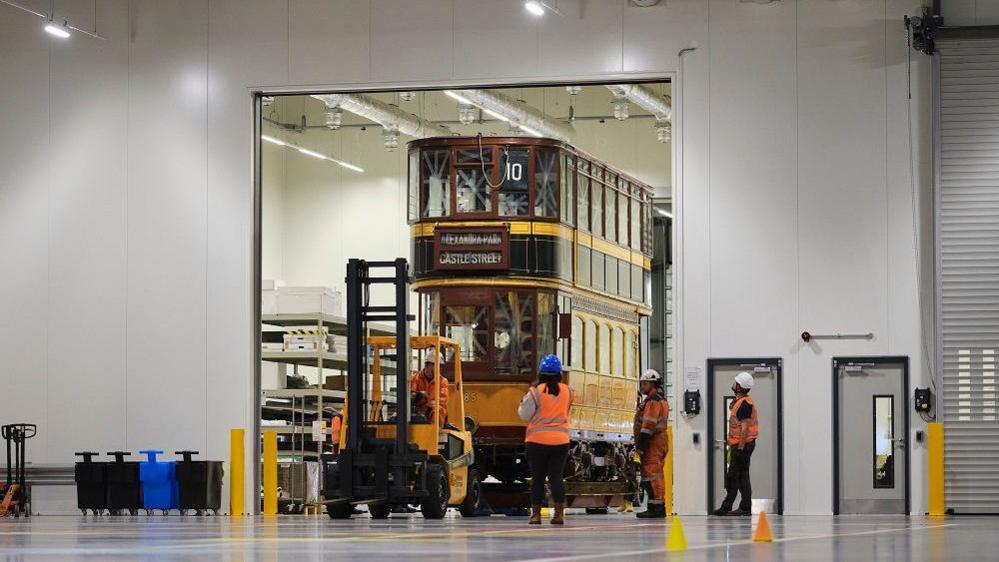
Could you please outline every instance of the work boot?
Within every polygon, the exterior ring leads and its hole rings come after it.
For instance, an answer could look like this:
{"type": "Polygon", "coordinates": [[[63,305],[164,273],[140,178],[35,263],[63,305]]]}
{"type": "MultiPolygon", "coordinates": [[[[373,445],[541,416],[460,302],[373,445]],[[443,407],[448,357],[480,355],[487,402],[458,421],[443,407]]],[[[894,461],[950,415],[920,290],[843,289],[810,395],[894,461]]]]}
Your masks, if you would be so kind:
{"type": "Polygon", "coordinates": [[[532,509],[531,514],[529,521],[529,525],[541,525],[541,515],[542,505],[532,505],[532,509]]]}
{"type": "Polygon", "coordinates": [[[637,518],[647,519],[656,518],[665,518],[666,516],[664,503],[654,503],[650,502],[647,507],[646,511],[636,514],[637,518]]]}
{"type": "Polygon", "coordinates": [[[728,515],[732,512],[731,508],[723,505],[721,507],[711,512],[711,515],[718,516],[724,516],[728,515]]]}
{"type": "Polygon", "coordinates": [[[556,503],[554,506],[554,513],[552,518],[550,522],[553,525],[564,525],[564,517],[565,503],[556,503]]]}

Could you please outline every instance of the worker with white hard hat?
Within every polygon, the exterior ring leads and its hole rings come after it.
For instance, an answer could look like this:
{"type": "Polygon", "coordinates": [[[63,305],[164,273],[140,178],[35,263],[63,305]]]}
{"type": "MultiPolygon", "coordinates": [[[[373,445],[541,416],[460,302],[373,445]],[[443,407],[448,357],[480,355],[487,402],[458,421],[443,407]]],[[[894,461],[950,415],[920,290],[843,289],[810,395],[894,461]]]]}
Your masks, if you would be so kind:
{"type": "Polygon", "coordinates": [[[637,514],[637,518],[666,518],[665,503],[665,490],[667,484],[664,480],[663,469],[669,446],[667,429],[669,421],[669,402],[660,393],[661,375],[656,371],[648,368],[640,379],[640,389],[645,398],[636,411],[635,428],[636,447],[641,458],[641,479],[649,497],[646,511],[637,514]]]}
{"type": "Polygon", "coordinates": [[[759,423],[757,409],[753,400],[749,395],[754,383],[753,375],[745,371],[737,374],[734,379],[732,389],[736,397],[730,409],[728,419],[728,434],[727,441],[730,458],[725,479],[726,496],[720,508],[713,512],[716,515],[751,515],[752,493],[750,478],[750,460],[759,432],[759,423]],[[734,503],[737,495],[741,495],[738,509],[733,511],[734,503]]]}

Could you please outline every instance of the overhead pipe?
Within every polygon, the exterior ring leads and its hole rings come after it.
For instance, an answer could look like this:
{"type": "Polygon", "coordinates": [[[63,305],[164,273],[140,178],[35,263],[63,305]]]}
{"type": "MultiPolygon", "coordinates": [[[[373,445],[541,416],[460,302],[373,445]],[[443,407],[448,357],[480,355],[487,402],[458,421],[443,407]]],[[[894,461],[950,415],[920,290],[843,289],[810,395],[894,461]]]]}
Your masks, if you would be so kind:
{"type": "Polygon", "coordinates": [[[508,121],[529,133],[537,133],[538,136],[551,138],[565,142],[570,142],[575,134],[574,128],[569,124],[557,120],[523,102],[516,100],[498,92],[474,89],[446,90],[460,101],[465,100],[498,118],[508,121]]]}
{"type": "Polygon", "coordinates": [[[657,120],[662,121],[671,121],[672,113],[671,104],[662,97],[650,89],[639,84],[618,84],[616,85],[607,85],[608,89],[617,96],[624,97],[649,112],[655,115],[657,120]]]}
{"type": "Polygon", "coordinates": [[[423,138],[441,136],[451,136],[454,132],[447,128],[422,119],[399,108],[363,94],[321,94],[311,96],[325,103],[328,109],[339,107],[346,111],[374,121],[381,125],[387,131],[395,131],[416,138],[423,138]]]}

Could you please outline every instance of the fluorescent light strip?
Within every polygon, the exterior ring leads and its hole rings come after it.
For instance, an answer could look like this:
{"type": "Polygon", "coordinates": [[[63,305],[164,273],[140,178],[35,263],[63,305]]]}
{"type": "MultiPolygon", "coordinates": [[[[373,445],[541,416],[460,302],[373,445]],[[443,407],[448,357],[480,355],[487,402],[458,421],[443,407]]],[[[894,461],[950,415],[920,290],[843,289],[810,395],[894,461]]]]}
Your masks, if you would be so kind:
{"type": "Polygon", "coordinates": [[[525,9],[531,14],[539,17],[545,14],[544,5],[534,0],[529,0],[524,3],[525,9]]]}
{"type": "Polygon", "coordinates": [[[64,25],[59,25],[51,21],[50,21],[44,26],[44,30],[48,33],[57,37],[65,39],[70,37],[72,35],[70,33],[64,25]]]}
{"type": "Polygon", "coordinates": [[[668,212],[658,208],[655,209],[659,215],[670,218],[674,218],[672,214],[668,212]]]}
{"type": "Polygon", "coordinates": [[[261,135],[261,140],[277,145],[293,149],[301,153],[315,158],[329,161],[354,172],[363,173],[365,170],[359,166],[310,150],[298,146],[267,135],[261,135]]]}
{"type": "Polygon", "coordinates": [[[475,105],[469,100],[463,96],[453,91],[449,90],[443,90],[444,94],[464,104],[471,105],[475,105]]]}
{"type": "Polygon", "coordinates": [[[533,136],[538,137],[543,137],[543,135],[531,128],[524,125],[519,125],[519,128],[523,131],[533,136]]]}

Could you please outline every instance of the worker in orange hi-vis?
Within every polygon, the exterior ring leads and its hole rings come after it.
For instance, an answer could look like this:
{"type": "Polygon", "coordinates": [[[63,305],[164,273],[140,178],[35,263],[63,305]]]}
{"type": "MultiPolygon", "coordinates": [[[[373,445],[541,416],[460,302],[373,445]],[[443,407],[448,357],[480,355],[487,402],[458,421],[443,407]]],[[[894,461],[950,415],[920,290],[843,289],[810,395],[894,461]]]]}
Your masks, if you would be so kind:
{"type": "Polygon", "coordinates": [[[441,375],[438,396],[434,397],[435,377],[435,370],[436,356],[432,354],[427,357],[421,370],[413,374],[410,379],[410,391],[414,394],[421,394],[425,400],[414,400],[413,415],[424,415],[428,421],[432,421],[435,408],[439,411],[439,426],[443,428],[447,421],[447,406],[449,391],[447,379],[441,375]]]}
{"type": "Polygon", "coordinates": [[[636,514],[637,518],[666,518],[665,503],[665,494],[666,486],[663,471],[669,445],[668,438],[669,409],[668,400],[658,392],[661,378],[657,371],[649,369],[640,378],[640,389],[645,398],[636,413],[636,446],[641,458],[641,472],[642,484],[650,494],[646,511],[636,514]]]}
{"type": "Polygon", "coordinates": [[[340,444],[343,421],[343,411],[337,410],[332,416],[330,424],[330,432],[333,450],[334,452],[338,452],[340,444]]]}

